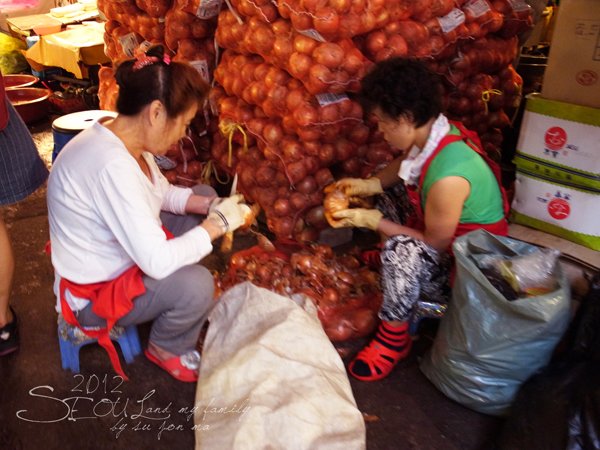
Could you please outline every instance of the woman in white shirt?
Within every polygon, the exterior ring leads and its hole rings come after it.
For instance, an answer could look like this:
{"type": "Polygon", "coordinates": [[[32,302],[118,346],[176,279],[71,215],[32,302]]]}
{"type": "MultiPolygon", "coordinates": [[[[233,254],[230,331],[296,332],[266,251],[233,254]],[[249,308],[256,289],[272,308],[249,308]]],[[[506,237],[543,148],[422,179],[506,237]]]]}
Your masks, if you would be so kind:
{"type": "Polygon", "coordinates": [[[161,46],[157,46],[133,60],[120,63],[115,74],[120,89],[117,103],[118,117],[101,120],[79,134],[64,147],[54,163],[48,186],[48,199],[52,260],[56,275],[55,290],[58,300],[58,308],[68,322],[83,327],[104,326],[98,341],[106,348],[117,371],[123,374],[107,332],[115,324],[125,326],[154,320],[145,356],[181,381],[196,382],[199,356],[194,350],[202,326],[212,304],[214,283],[209,271],[197,263],[212,251],[212,241],[228,231],[233,231],[243,223],[250,207],[240,202],[241,195],[219,200],[210,186],[197,186],[194,190],[170,185],[154,162],[154,156],[164,155],[169,147],[183,137],[192,120],[204,102],[209,88],[197,71],[188,64],[171,61],[161,46]]]}

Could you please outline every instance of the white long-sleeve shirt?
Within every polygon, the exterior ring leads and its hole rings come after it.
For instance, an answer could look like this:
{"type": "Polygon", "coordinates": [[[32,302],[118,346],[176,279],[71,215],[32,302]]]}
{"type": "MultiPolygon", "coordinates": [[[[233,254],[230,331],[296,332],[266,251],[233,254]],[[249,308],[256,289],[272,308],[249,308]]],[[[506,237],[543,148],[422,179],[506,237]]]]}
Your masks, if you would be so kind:
{"type": "Polygon", "coordinates": [[[181,236],[167,241],[159,218],[160,210],[183,214],[192,189],[176,187],[168,183],[157,166],[152,155],[148,153],[143,154],[152,174],[152,183],[143,173],[120,139],[101,124],[97,123],[75,136],[62,150],[53,165],[49,179],[47,196],[53,265],[58,276],[79,284],[87,284],[114,279],[125,270],[135,264],[151,278],[162,279],[182,267],[197,262],[212,251],[211,239],[204,228],[196,227],[181,236]]]}

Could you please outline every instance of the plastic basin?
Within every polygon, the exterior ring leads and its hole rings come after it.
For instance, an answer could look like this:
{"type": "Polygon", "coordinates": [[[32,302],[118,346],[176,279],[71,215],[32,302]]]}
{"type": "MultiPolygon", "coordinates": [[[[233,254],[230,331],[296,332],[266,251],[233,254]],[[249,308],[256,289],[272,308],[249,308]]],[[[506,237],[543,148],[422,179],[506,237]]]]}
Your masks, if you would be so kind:
{"type": "Polygon", "coordinates": [[[9,100],[15,108],[26,124],[34,123],[48,116],[50,103],[48,99],[52,92],[47,89],[27,87],[22,88],[18,88],[6,90],[6,94],[9,100]]]}
{"type": "Polygon", "coordinates": [[[13,89],[23,87],[28,87],[33,85],[39,81],[39,78],[33,75],[27,74],[10,74],[6,75],[3,75],[4,83],[6,89],[13,89]]]}

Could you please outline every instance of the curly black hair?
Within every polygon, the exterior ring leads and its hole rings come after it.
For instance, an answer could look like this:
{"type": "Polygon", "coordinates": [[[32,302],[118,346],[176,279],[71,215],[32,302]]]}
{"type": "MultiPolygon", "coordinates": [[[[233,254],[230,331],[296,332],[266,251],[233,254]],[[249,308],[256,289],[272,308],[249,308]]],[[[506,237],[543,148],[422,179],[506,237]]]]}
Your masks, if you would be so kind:
{"type": "Polygon", "coordinates": [[[422,62],[413,59],[397,58],[392,58],[377,63],[369,73],[362,79],[358,99],[367,115],[371,114],[374,109],[378,109],[391,118],[396,119],[402,116],[409,118],[418,128],[437,116],[442,112],[441,83],[439,77],[428,69],[422,62]]]}

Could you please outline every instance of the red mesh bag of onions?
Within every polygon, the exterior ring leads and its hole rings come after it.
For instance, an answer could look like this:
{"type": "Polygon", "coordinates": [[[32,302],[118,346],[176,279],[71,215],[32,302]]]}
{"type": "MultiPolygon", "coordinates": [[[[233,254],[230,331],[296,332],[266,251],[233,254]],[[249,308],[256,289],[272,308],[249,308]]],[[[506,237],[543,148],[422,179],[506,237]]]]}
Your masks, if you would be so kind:
{"type": "Polygon", "coordinates": [[[258,246],[234,254],[231,259],[229,268],[220,281],[219,287],[224,290],[240,282],[247,281],[285,296],[301,293],[310,297],[317,307],[319,318],[328,337],[334,342],[341,342],[366,336],[373,332],[377,325],[377,313],[381,304],[381,295],[378,274],[365,267],[353,254],[335,255],[330,246],[312,244],[300,248],[296,246],[285,246],[274,251],[268,251],[258,246]]]}

